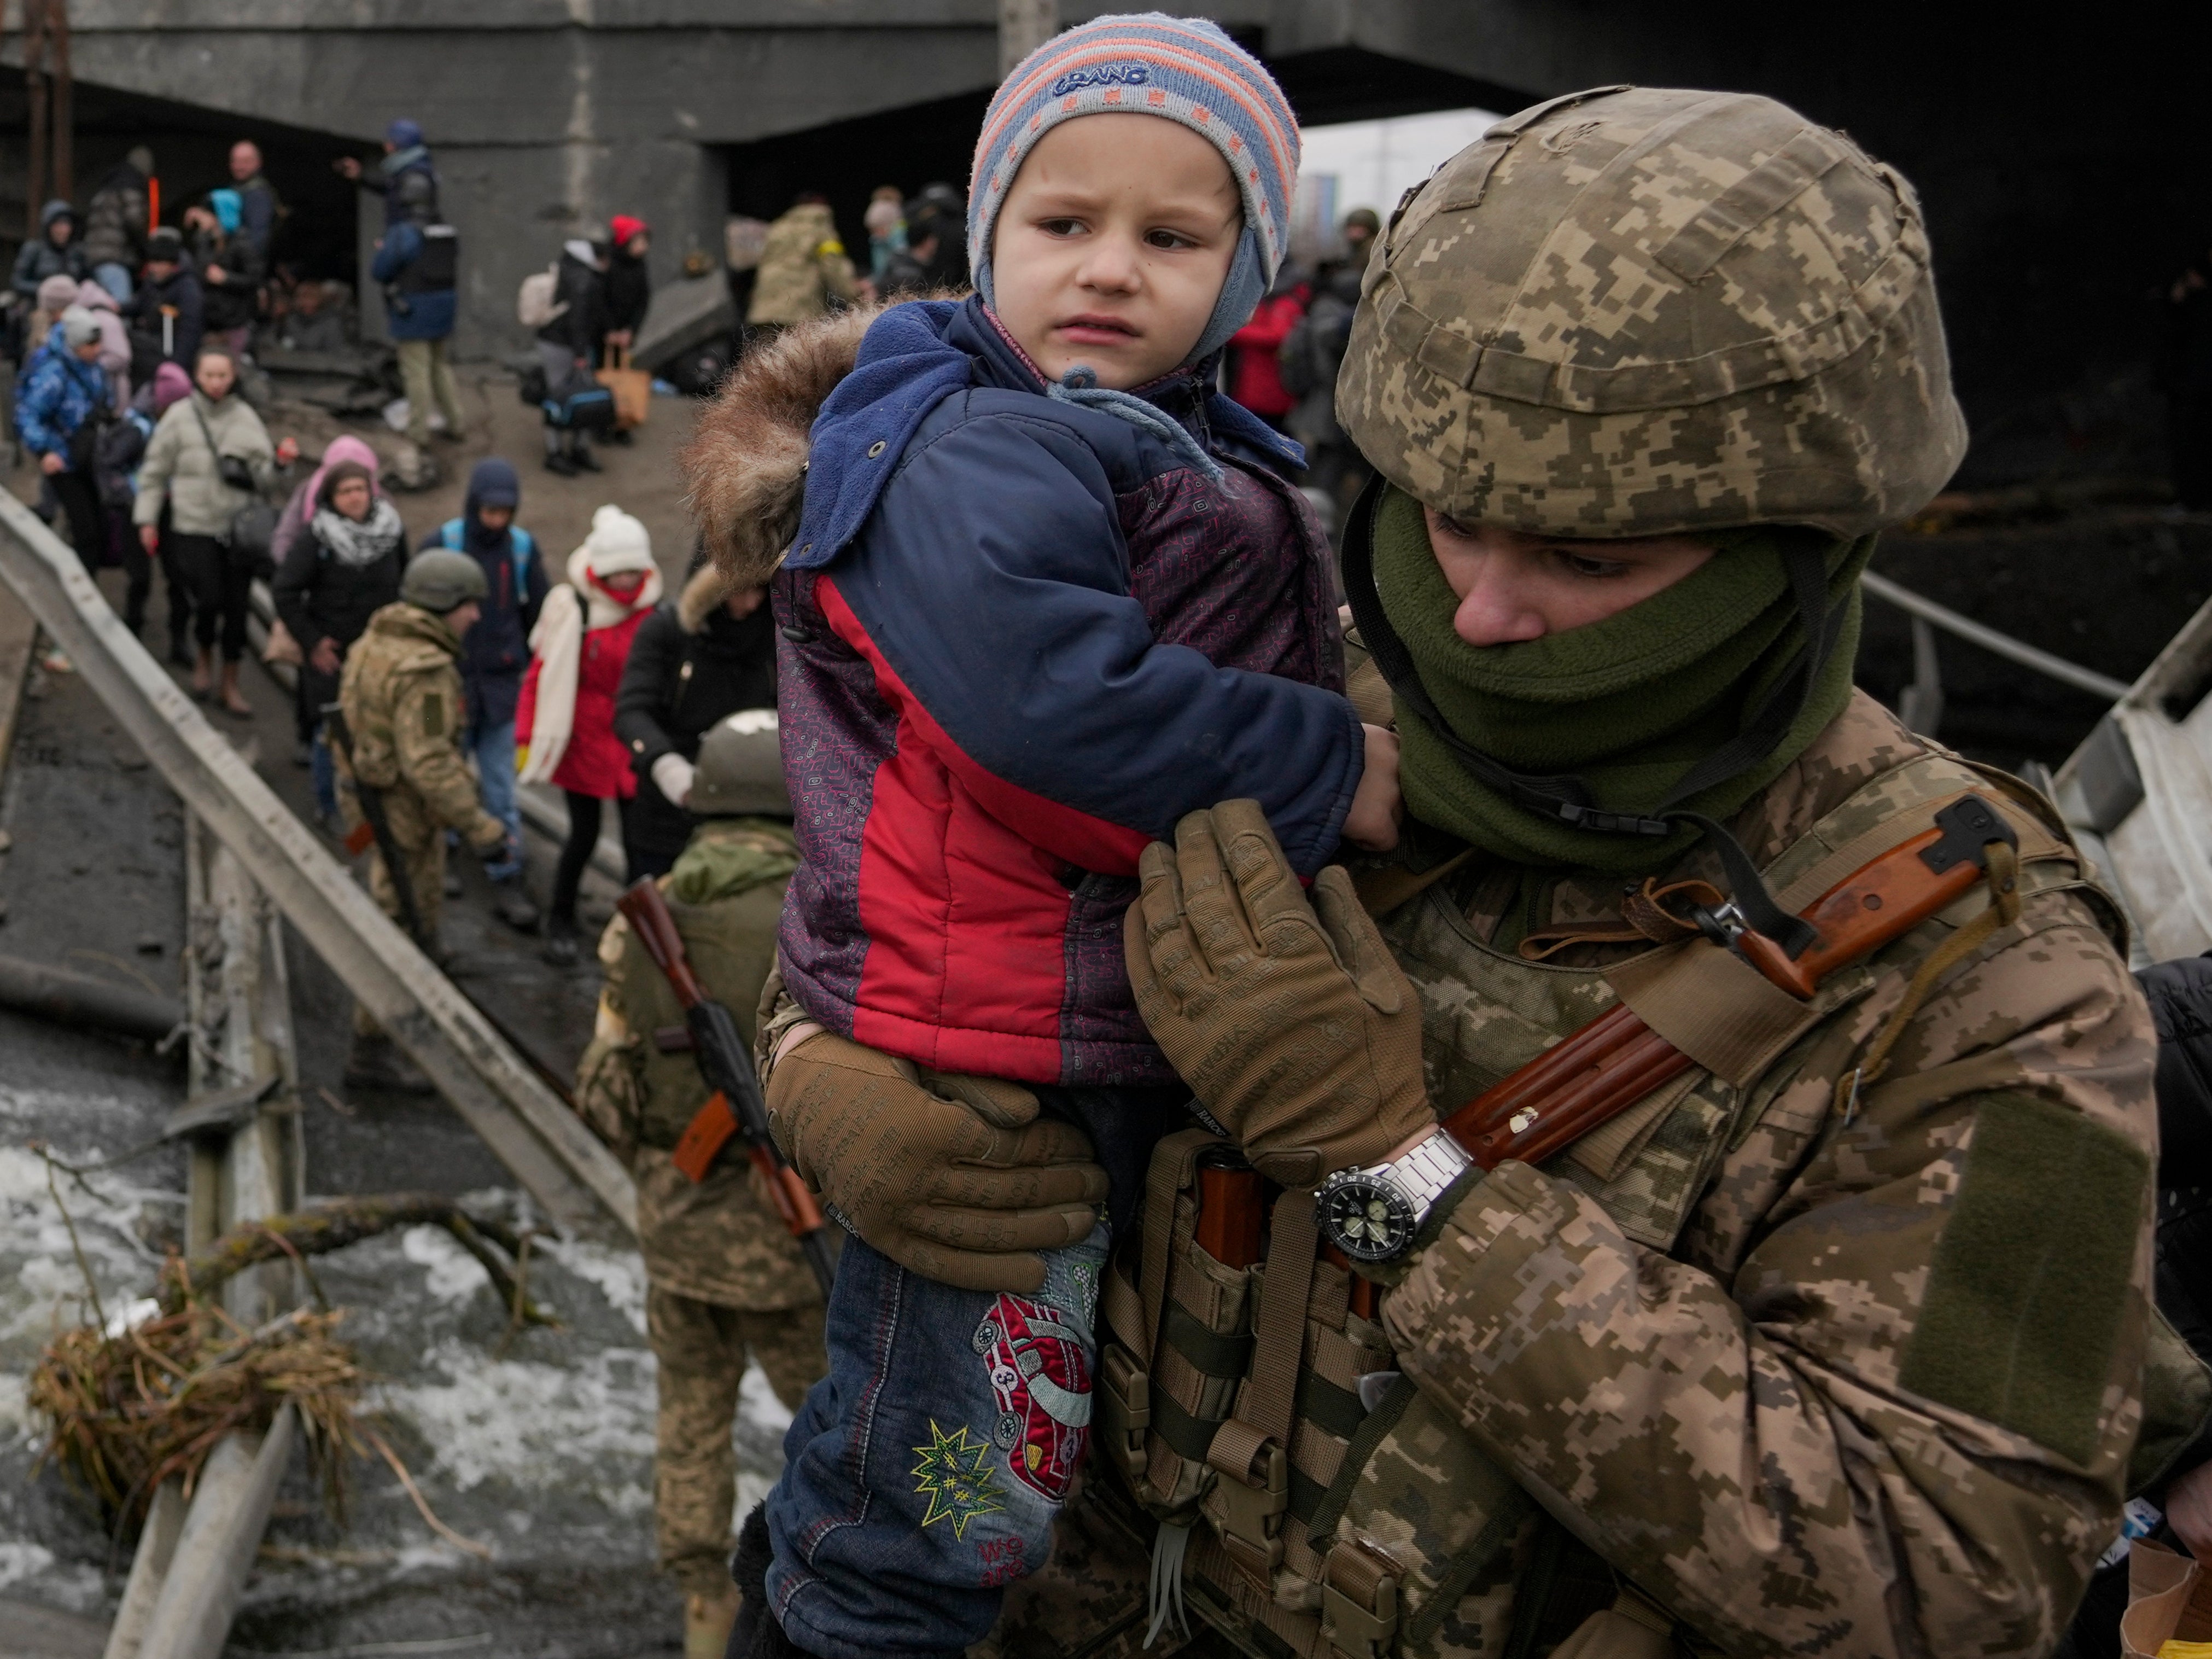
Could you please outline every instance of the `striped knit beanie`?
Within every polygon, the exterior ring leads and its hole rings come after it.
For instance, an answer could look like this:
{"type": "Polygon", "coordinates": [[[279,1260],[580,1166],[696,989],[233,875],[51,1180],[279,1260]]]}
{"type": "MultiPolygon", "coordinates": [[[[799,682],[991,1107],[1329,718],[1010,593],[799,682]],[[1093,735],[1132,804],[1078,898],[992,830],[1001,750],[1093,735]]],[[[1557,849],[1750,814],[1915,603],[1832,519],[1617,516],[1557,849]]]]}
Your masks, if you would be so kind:
{"type": "Polygon", "coordinates": [[[975,151],[967,210],[971,276],[987,304],[992,302],[991,250],[994,222],[1024,160],[1044,133],[1062,121],[1090,114],[1136,112],[1157,115],[1184,125],[1214,143],[1228,165],[1242,198],[1245,228],[1222,296],[1192,359],[1206,357],[1246,321],[1284,261],[1301,147],[1297,122],[1285,96],[1264,66],[1209,21],[1146,13],[1103,16],[1057,35],[1020,62],[989,105],[975,151]]]}

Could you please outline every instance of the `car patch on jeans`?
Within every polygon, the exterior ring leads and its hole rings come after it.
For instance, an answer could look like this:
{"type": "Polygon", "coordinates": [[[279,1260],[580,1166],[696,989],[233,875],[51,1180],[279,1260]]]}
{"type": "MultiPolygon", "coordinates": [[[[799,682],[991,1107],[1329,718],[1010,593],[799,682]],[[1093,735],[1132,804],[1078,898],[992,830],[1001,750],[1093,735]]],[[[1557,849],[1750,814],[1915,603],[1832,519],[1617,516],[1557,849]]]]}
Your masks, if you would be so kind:
{"type": "Polygon", "coordinates": [[[970,1340],[985,1363],[999,1412],[993,1436],[1015,1479],[1054,1504],[1065,1500],[1085,1450],[1092,1405],[1090,1357],[1082,1334],[1048,1305],[1002,1293],[970,1340]]]}
{"type": "Polygon", "coordinates": [[[964,1424],[948,1437],[931,1419],[932,1444],[912,1448],[920,1461],[911,1472],[916,1479],[916,1492],[929,1499],[921,1526],[926,1528],[945,1519],[951,1522],[956,1539],[963,1539],[966,1523],[979,1516],[1003,1510],[1005,1494],[985,1466],[993,1449],[988,1442],[972,1438],[964,1424]]]}

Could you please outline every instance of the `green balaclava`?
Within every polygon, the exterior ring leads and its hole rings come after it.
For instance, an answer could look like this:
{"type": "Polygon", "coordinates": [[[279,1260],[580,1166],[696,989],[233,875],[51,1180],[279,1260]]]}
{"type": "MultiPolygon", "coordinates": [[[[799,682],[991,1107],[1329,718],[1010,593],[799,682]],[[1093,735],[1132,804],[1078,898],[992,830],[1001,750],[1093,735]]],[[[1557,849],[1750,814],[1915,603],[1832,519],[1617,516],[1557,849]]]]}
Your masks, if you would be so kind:
{"type": "MultiPolygon", "coordinates": [[[[1606,811],[1650,814],[1692,767],[1741,734],[1805,645],[1805,629],[1783,556],[1792,538],[1820,549],[1834,640],[1813,686],[1778,743],[1751,764],[1674,805],[1718,820],[1734,813],[1797,757],[1848,701],[1861,618],[1858,582],[1875,538],[1836,539],[1815,530],[1772,526],[1714,533],[1720,552],[1686,578],[1612,617],[1534,641],[1476,648],[1453,631],[1457,602],[1431,548],[1421,503],[1394,484],[1372,507],[1371,548],[1376,592],[1431,702],[1460,740],[1520,774],[1577,775],[1606,811]]],[[[1519,805],[1477,775],[1401,695],[1396,699],[1402,788],[1411,814],[1501,858],[1526,866],[1640,874],[1664,868],[1698,838],[1698,826],[1678,823],[1666,836],[1612,833],[1577,826],[1519,805]]]]}

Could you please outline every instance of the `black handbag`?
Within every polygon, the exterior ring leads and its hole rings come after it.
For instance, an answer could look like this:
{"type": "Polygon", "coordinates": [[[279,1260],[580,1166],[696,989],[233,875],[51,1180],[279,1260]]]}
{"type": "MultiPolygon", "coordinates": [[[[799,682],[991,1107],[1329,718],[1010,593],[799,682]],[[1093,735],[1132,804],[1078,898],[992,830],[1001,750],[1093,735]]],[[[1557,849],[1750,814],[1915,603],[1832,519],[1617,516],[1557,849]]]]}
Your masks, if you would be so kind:
{"type": "Polygon", "coordinates": [[[260,498],[250,465],[241,459],[223,454],[217,447],[204,414],[196,401],[191,407],[210,450],[216,460],[219,477],[226,486],[253,498],[234,513],[226,542],[241,556],[257,559],[269,553],[278,514],[260,498]]]}

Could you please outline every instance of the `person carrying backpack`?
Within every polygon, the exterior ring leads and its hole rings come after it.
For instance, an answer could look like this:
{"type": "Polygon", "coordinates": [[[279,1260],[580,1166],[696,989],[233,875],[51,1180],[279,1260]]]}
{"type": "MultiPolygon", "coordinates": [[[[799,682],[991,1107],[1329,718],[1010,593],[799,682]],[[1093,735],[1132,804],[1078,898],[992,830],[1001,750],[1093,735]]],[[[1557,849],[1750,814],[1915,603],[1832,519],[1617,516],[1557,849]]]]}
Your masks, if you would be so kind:
{"type": "Polygon", "coordinates": [[[515,721],[522,678],[531,659],[528,641],[549,588],[533,538],[515,521],[520,495],[514,465],[500,457],[489,457],[477,463],[469,478],[463,514],[447,520],[419,544],[418,552],[441,548],[466,554],[480,566],[487,583],[477,623],[462,641],[459,664],[463,686],[460,723],[461,747],[476,763],[483,806],[507,827],[506,841],[486,855],[485,874],[496,884],[495,910],[507,923],[526,932],[537,927],[538,913],[522,885],[523,845],[515,785],[515,721]]]}
{"type": "Polygon", "coordinates": [[[428,416],[434,398],[445,420],[443,438],[459,443],[465,422],[447,352],[457,314],[458,242],[453,228],[438,218],[434,182],[425,172],[411,172],[398,179],[392,195],[406,216],[392,223],[379,243],[371,274],[384,287],[388,330],[398,350],[409,411],[406,436],[420,448],[433,435],[428,416]]]}

